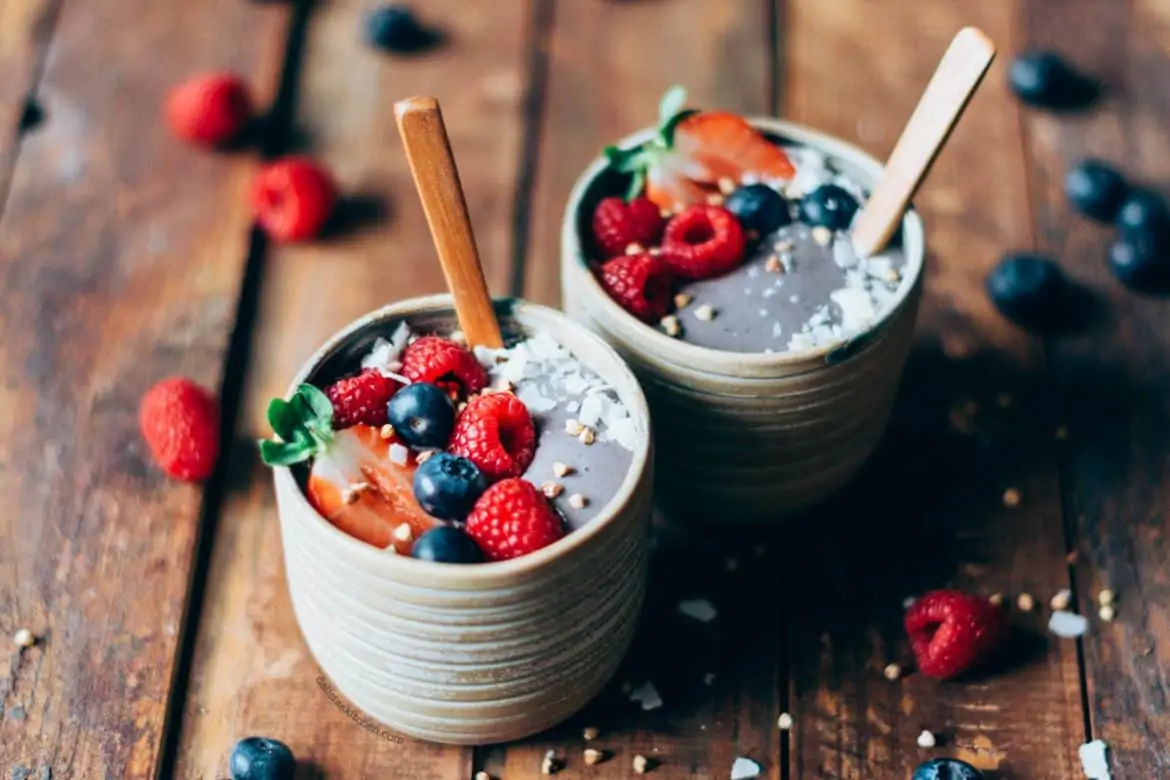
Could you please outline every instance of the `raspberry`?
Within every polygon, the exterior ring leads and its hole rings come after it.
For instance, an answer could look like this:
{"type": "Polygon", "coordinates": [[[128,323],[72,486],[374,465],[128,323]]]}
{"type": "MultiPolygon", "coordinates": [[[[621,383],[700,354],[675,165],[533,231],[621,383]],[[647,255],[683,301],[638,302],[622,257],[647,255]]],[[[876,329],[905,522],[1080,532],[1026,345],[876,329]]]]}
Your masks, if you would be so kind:
{"type": "Polygon", "coordinates": [[[661,237],[665,223],[658,206],[646,198],[638,197],[627,203],[620,197],[609,197],[600,201],[593,214],[592,227],[594,239],[606,258],[622,255],[632,242],[646,247],[655,246],[661,237]]]}
{"type": "Polygon", "coordinates": [[[459,391],[468,396],[477,393],[488,385],[488,374],[469,350],[453,342],[438,336],[426,336],[418,339],[407,346],[402,355],[403,375],[413,382],[424,382],[438,385],[450,391],[459,391]]]}
{"type": "Polygon", "coordinates": [[[745,258],[746,242],[742,227],[732,213],[721,207],[706,205],[695,205],[689,207],[674,217],[666,227],[662,247],[662,259],[670,269],[681,276],[693,279],[702,279],[720,275],[737,267],[745,258]]]}
{"type": "Polygon", "coordinates": [[[198,482],[207,478],[215,467],[219,446],[219,413],[217,401],[208,391],[187,378],[176,377],[159,381],[141,399],[138,415],[140,431],[158,466],[168,475],[188,482],[198,482]]]}
{"type": "Polygon", "coordinates": [[[228,73],[214,73],[194,77],[170,90],[164,105],[164,118],[176,136],[188,142],[209,147],[222,146],[237,138],[252,116],[252,103],[247,86],[239,76],[228,73]]]}
{"type": "Polygon", "coordinates": [[[520,476],[531,463],[535,452],[536,441],[535,428],[527,407],[512,393],[494,393],[472,398],[457,420],[449,449],[451,453],[465,457],[476,464],[489,482],[520,476]]]}
{"type": "Polygon", "coordinates": [[[1007,623],[1005,614],[1001,608],[990,603],[988,599],[952,590],[937,590],[929,593],[917,599],[906,613],[904,623],[919,670],[927,676],[943,679],[955,677],[975,667],[989,656],[1007,634],[1007,623]]]}
{"type": "Polygon", "coordinates": [[[334,406],[333,429],[338,430],[360,424],[379,426],[388,423],[387,404],[399,388],[399,383],[384,376],[377,369],[368,369],[355,376],[341,379],[326,388],[325,393],[334,406]]]}
{"type": "Polygon", "coordinates": [[[531,483],[519,478],[510,478],[492,485],[478,500],[467,519],[466,532],[474,538],[489,560],[496,561],[518,557],[546,547],[565,536],[563,521],[541,492],[531,483]]]}
{"type": "Polygon", "coordinates": [[[600,282],[610,297],[629,313],[644,321],[651,322],[658,320],[669,311],[672,299],[672,276],[668,267],[659,259],[648,254],[639,254],[613,258],[602,265],[599,270],[600,282]]]}
{"type": "Polygon", "coordinates": [[[337,189],[329,173],[316,163],[306,158],[290,157],[268,164],[257,175],[253,183],[251,195],[253,213],[260,225],[270,237],[279,242],[291,242],[310,238],[319,234],[333,210],[337,199],[337,189]]]}

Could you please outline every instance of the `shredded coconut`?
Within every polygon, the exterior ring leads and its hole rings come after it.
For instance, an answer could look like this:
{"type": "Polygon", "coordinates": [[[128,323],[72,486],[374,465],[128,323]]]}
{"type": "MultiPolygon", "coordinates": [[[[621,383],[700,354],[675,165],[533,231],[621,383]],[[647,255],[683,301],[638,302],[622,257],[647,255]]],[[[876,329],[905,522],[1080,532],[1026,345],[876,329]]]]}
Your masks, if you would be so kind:
{"type": "Polygon", "coordinates": [[[661,707],[664,703],[656,688],[652,682],[646,682],[630,691],[629,696],[630,700],[639,702],[644,711],[649,711],[661,707]]]}
{"type": "Polygon", "coordinates": [[[1088,622],[1085,616],[1062,610],[1052,612],[1048,625],[1049,631],[1057,636],[1070,639],[1080,637],[1087,632],[1088,622]]]}
{"type": "Polygon", "coordinates": [[[763,770],[762,765],[754,760],[749,758],[740,756],[735,758],[730,773],[730,780],[748,780],[759,777],[763,770]]]}
{"type": "Polygon", "coordinates": [[[694,599],[680,601],[677,606],[679,612],[684,615],[704,623],[709,623],[717,617],[718,613],[714,605],[708,599],[694,599]]]}

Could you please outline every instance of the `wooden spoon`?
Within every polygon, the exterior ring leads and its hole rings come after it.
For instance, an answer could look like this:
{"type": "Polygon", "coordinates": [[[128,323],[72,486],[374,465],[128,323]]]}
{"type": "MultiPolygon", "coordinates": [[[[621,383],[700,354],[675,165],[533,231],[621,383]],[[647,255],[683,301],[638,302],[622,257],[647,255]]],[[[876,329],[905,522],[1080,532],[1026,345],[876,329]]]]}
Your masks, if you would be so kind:
{"type": "Polygon", "coordinates": [[[457,318],[470,346],[497,348],[504,346],[480,261],[461,184],[438,102],[432,97],[413,97],[395,103],[395,114],[411,171],[448,286],[453,296],[457,318]]]}
{"type": "Polygon", "coordinates": [[[864,208],[853,223],[853,243],[860,255],[869,256],[882,250],[896,230],[909,204],[941,148],[946,141],[994,58],[996,51],[995,45],[985,34],[972,26],[959,31],[945,53],[889,158],[882,175],[864,208]]]}

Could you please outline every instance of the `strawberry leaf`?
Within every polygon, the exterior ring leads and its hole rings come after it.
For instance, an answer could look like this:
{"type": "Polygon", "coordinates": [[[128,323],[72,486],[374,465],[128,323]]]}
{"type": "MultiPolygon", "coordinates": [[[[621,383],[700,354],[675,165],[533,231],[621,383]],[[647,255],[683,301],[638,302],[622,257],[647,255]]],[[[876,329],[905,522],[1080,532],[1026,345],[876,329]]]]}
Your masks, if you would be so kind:
{"type": "Polygon", "coordinates": [[[318,454],[327,450],[332,441],[332,425],[333,407],[327,396],[313,385],[304,384],[299,387],[290,400],[272,399],[267,410],[267,418],[279,440],[263,440],[259,442],[260,454],[264,463],[271,466],[286,466],[305,461],[318,454]]]}
{"type": "Polygon", "coordinates": [[[265,439],[259,441],[259,450],[262,461],[268,466],[288,466],[308,460],[316,453],[317,449],[314,443],[310,441],[280,442],[265,439]]]}
{"type": "Polygon", "coordinates": [[[674,85],[665,92],[660,100],[659,109],[659,127],[664,127],[673,120],[683,108],[687,97],[685,88],[680,85],[674,85]]]}
{"type": "Polygon", "coordinates": [[[631,180],[625,195],[625,200],[628,202],[638,197],[642,194],[646,180],[646,173],[645,169],[639,169],[633,173],[631,180]]]}
{"type": "Polygon", "coordinates": [[[303,430],[304,424],[294,408],[290,403],[280,398],[275,398],[270,401],[267,411],[267,419],[276,435],[285,441],[292,441],[298,432],[303,430]]]}

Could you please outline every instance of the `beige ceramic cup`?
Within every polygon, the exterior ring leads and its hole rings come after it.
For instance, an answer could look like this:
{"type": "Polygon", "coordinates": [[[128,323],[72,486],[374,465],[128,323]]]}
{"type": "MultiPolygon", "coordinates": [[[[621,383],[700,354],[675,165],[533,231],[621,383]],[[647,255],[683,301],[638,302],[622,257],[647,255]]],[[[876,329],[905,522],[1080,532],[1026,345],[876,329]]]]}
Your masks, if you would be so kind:
{"type": "MultiPolygon", "coordinates": [[[[518,739],[555,725],[587,703],[614,674],[629,645],[644,597],[652,481],[648,412],[642,393],[629,369],[605,342],[556,311],[524,302],[498,302],[497,311],[506,335],[548,333],[612,386],[646,436],[616,497],[585,527],[537,553],[508,561],[475,565],[438,564],[390,554],[352,538],[325,521],[307,501],[294,470],[276,468],[275,483],[287,575],[294,612],[310,651],[336,688],[375,719],[400,732],[426,740],[454,744],[482,744],[518,739]]],[[[404,300],[364,316],[330,339],[296,375],[289,393],[303,382],[327,381],[357,363],[378,335],[388,336],[402,319],[416,331],[448,333],[457,327],[449,295],[404,300]]]]}
{"type": "MultiPolygon", "coordinates": [[[[584,171],[570,194],[562,227],[562,288],[565,311],[603,336],[625,358],[643,385],[654,419],[660,501],[677,516],[702,522],[767,522],[789,517],[821,501],[851,478],[874,449],[888,421],[911,342],[921,289],[925,249],[924,229],[918,213],[909,210],[900,229],[906,259],[896,303],[868,332],[831,347],[791,354],[737,353],[704,348],[674,339],[630,316],[607,296],[588,267],[582,238],[588,235],[590,214],[598,199],[615,191],[605,157],[599,157],[584,171]]],[[[882,168],[876,159],[845,142],[787,122],[760,117],[751,123],[767,135],[821,150],[847,174],[871,190],[882,168]]],[[[622,147],[643,143],[656,131],[647,129],[621,140],[622,147]]]]}

